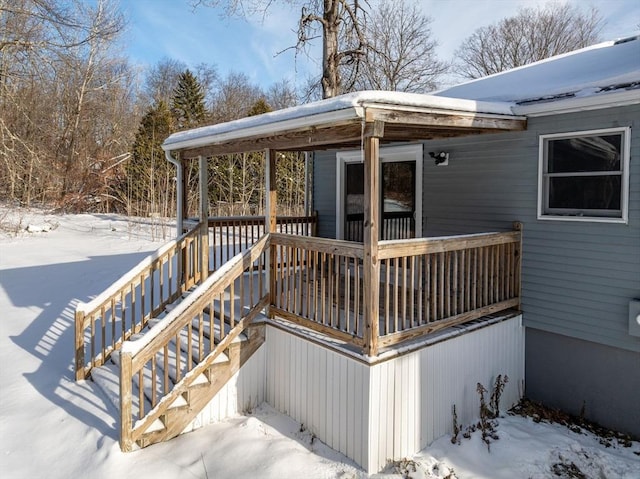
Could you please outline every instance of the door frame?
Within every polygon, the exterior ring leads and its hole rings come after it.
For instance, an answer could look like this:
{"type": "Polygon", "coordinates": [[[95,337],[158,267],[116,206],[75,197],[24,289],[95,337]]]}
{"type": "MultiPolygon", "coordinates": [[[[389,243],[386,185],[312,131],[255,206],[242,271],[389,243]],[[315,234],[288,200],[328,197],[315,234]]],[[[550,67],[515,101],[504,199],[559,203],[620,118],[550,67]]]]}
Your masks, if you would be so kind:
{"type": "MultiPolygon", "coordinates": [[[[423,199],[422,194],[423,172],[423,143],[419,144],[381,147],[379,154],[381,164],[387,162],[394,162],[415,161],[415,237],[422,237],[422,203],[423,199]]],[[[344,239],[344,208],[346,164],[351,163],[364,162],[364,151],[360,150],[337,151],[336,158],[336,239],[344,239]]],[[[382,185],[379,186],[380,193],[382,194],[382,185]]],[[[380,213],[382,216],[383,212],[381,209],[380,213]]],[[[378,197],[378,201],[382,200],[378,197]]]]}

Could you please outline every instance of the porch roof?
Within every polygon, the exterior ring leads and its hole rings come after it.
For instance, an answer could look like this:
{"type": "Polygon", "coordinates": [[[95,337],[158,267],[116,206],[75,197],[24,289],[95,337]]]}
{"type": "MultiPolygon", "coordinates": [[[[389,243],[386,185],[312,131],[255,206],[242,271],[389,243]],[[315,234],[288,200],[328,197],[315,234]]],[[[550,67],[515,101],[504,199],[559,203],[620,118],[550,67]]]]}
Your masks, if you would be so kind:
{"type": "Polygon", "coordinates": [[[162,145],[165,151],[180,152],[181,158],[188,158],[263,150],[268,148],[278,150],[310,150],[355,147],[359,146],[364,137],[378,137],[383,142],[419,140],[526,129],[526,118],[512,114],[512,104],[505,102],[489,102],[410,93],[379,91],[364,91],[228,122],[175,133],[168,137],[162,145]]]}

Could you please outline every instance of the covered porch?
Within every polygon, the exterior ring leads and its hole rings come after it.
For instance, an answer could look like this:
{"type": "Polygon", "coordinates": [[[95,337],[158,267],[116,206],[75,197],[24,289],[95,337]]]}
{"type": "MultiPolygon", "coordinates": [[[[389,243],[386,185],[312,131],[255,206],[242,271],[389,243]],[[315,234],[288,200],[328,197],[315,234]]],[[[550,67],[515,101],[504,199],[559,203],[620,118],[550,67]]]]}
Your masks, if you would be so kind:
{"type": "MultiPolygon", "coordinates": [[[[521,228],[517,223],[511,232],[480,232],[471,235],[430,238],[413,237],[415,215],[407,220],[406,214],[386,214],[380,200],[382,187],[380,145],[397,144],[412,145],[424,140],[519,130],[526,128],[525,119],[513,115],[505,105],[390,92],[362,92],[295,108],[175,134],[163,144],[168,160],[177,165],[179,182],[178,229],[181,233],[186,227],[184,169],[187,161],[198,160],[200,167],[200,185],[207,185],[207,158],[228,154],[264,151],[266,174],[266,201],[264,218],[209,218],[206,186],[201,186],[198,225],[198,263],[204,279],[226,260],[267,235],[268,241],[254,286],[268,296],[268,316],[303,326],[369,357],[376,357],[384,350],[453,325],[465,323],[492,313],[520,308],[521,228]],[[276,168],[277,152],[298,151],[321,151],[359,151],[362,168],[363,213],[357,219],[356,234],[346,234],[341,237],[359,241],[314,236],[324,218],[312,215],[289,220],[277,217],[276,168]],[[403,217],[399,234],[391,235],[386,224],[397,220],[394,216],[403,217]]],[[[345,218],[353,224],[353,216],[345,218]]]]}
{"type": "Polygon", "coordinates": [[[472,384],[491,384],[499,374],[508,374],[513,381],[504,398],[511,405],[522,396],[524,333],[519,312],[522,232],[517,223],[512,230],[441,237],[420,237],[420,194],[415,194],[413,221],[383,227],[384,216],[381,144],[402,144],[416,151],[414,172],[425,159],[418,145],[422,140],[525,129],[525,120],[509,114],[508,106],[389,92],[364,92],[173,135],[164,142],[167,159],[178,166],[178,237],[150,255],[94,299],[76,306],[76,379],[97,378],[119,405],[121,449],[127,451],[162,441],[266,401],[308,427],[318,438],[374,473],[390,460],[409,456],[451,428],[451,408],[457,404],[460,420],[470,422],[477,412],[472,384]],[[322,222],[338,222],[323,215],[277,216],[276,165],[279,151],[322,151],[335,162],[347,150],[362,167],[361,184],[355,191],[362,199],[360,238],[344,234],[327,234],[322,222]],[[207,160],[218,155],[264,150],[266,204],[264,217],[209,218],[207,160]],[[193,220],[185,218],[185,170],[188,160],[199,162],[199,216],[193,220]]]}

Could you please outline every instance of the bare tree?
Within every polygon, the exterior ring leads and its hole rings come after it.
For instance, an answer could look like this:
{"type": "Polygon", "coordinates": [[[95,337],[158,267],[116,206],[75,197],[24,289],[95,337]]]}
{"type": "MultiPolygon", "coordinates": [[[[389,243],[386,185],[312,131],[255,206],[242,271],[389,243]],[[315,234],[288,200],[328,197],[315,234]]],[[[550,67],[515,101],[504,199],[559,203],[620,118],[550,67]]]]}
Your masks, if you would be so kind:
{"type": "Polygon", "coordinates": [[[539,8],[521,8],[516,16],[504,19],[497,23],[477,30],[465,40],[456,52],[456,70],[463,77],[472,79],[496,73],[590,45],[598,41],[604,22],[598,10],[594,7],[585,11],[578,6],[567,3],[549,3],[539,8]]]}
{"type": "Polygon", "coordinates": [[[231,72],[226,78],[221,81],[218,89],[214,94],[211,116],[214,123],[229,121],[245,117],[257,100],[265,95],[257,85],[251,83],[248,77],[242,73],[231,72]]]}
{"type": "Polygon", "coordinates": [[[423,13],[414,3],[403,0],[391,2],[384,0],[370,14],[366,27],[366,54],[360,65],[360,70],[355,79],[355,89],[360,90],[371,89],[416,92],[424,92],[434,90],[438,85],[439,78],[448,71],[449,65],[445,62],[438,60],[436,53],[437,42],[432,38],[430,27],[432,19],[423,13]]]}
{"type": "MultiPolygon", "coordinates": [[[[144,93],[147,106],[163,101],[170,105],[174,90],[177,86],[180,75],[188,68],[186,64],[179,60],[168,58],[163,58],[146,72],[144,93]]],[[[193,68],[192,71],[205,92],[205,102],[209,107],[213,99],[213,93],[219,79],[216,67],[205,63],[200,63],[193,68]]]]}
{"type": "MultiPolygon", "coordinates": [[[[364,34],[363,25],[368,0],[281,0],[284,4],[301,6],[301,13],[298,28],[298,39],[295,47],[296,51],[302,51],[307,44],[320,36],[323,42],[323,54],[321,83],[324,99],[353,89],[354,76],[345,82],[341,77],[341,65],[353,65],[349,71],[358,71],[358,65],[364,56],[366,39],[364,34]]],[[[246,17],[255,14],[265,15],[267,10],[276,0],[192,0],[194,6],[204,5],[213,7],[223,6],[227,15],[246,17]]]]}
{"type": "Polygon", "coordinates": [[[0,0],[0,194],[3,198],[28,204],[35,199],[44,202],[59,200],[64,207],[80,198],[98,198],[107,188],[101,172],[111,159],[124,152],[131,137],[132,128],[128,122],[131,117],[131,70],[126,61],[113,54],[113,46],[124,25],[122,16],[111,1],[99,0],[89,5],[78,0],[0,0]]]}
{"type": "Polygon", "coordinates": [[[282,109],[294,106],[298,104],[298,100],[296,92],[292,85],[287,80],[283,80],[272,85],[268,90],[266,98],[268,105],[275,110],[282,109]]]}
{"type": "Polygon", "coordinates": [[[144,92],[147,98],[146,101],[147,105],[159,104],[161,101],[168,105],[171,101],[174,91],[178,84],[179,75],[187,69],[187,65],[183,61],[167,58],[163,58],[150,68],[145,75],[145,83],[144,92]]]}

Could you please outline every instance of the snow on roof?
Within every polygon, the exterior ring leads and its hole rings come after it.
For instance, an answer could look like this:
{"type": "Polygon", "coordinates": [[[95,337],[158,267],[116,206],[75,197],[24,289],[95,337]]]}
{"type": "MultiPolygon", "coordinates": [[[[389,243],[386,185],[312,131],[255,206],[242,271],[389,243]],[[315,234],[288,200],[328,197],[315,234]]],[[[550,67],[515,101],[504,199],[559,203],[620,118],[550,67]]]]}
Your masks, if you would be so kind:
{"type": "Polygon", "coordinates": [[[510,105],[498,102],[488,102],[456,98],[448,98],[430,95],[390,91],[363,91],[338,96],[333,98],[314,102],[237,120],[174,133],[166,139],[162,146],[167,151],[202,146],[215,137],[215,141],[226,141],[231,139],[291,128],[318,125],[328,121],[340,119],[345,120],[363,118],[365,109],[369,107],[394,108],[421,108],[514,116],[510,105]]]}
{"type": "Polygon", "coordinates": [[[293,129],[312,127],[339,120],[356,120],[364,117],[366,108],[373,107],[396,109],[411,108],[504,115],[521,115],[541,111],[547,112],[566,107],[561,100],[568,100],[574,106],[577,99],[600,97],[604,102],[604,94],[626,92],[620,103],[640,102],[640,35],[602,43],[448,88],[429,95],[386,91],[365,91],[352,93],[251,117],[175,133],[168,137],[162,146],[167,151],[204,146],[214,141],[221,142],[293,129]],[[539,102],[550,102],[540,109],[539,102]]]}
{"type": "MultiPolygon", "coordinates": [[[[471,99],[480,101],[524,103],[567,98],[578,98],[628,88],[640,88],[640,36],[640,35],[606,42],[564,54],[559,55],[520,67],[471,81],[433,93],[441,97],[471,99]]],[[[637,94],[640,99],[640,89],[637,94]]]]}

